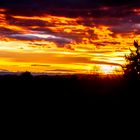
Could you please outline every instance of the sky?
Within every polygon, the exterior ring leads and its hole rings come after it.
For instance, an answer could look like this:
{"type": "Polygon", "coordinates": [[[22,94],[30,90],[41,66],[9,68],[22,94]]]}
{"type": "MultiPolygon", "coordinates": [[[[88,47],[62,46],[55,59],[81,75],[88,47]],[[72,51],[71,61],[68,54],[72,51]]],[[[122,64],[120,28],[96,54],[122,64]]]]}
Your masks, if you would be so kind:
{"type": "Polygon", "coordinates": [[[20,72],[25,71],[49,73],[86,73],[88,74],[96,72],[107,74],[112,73],[121,73],[121,65],[125,64],[125,60],[124,56],[129,53],[129,48],[133,48],[133,40],[140,40],[140,0],[75,0],[0,0],[0,72],[20,72]]]}

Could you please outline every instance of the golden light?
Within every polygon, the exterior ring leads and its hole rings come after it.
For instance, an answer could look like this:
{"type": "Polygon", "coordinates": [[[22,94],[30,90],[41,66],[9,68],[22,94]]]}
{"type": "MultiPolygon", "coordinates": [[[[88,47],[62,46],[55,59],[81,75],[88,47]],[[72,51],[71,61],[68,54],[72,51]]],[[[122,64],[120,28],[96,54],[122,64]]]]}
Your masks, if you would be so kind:
{"type": "Polygon", "coordinates": [[[101,73],[106,74],[113,74],[116,67],[117,66],[104,65],[100,65],[100,69],[101,73]]]}

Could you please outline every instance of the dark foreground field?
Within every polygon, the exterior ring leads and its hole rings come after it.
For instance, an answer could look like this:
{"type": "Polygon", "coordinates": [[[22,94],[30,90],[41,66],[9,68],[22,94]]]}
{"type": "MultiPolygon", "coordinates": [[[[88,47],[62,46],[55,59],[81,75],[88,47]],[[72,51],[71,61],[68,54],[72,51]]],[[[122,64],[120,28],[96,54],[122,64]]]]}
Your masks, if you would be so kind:
{"type": "Polygon", "coordinates": [[[19,76],[15,75],[10,75],[0,76],[0,92],[1,100],[5,105],[7,104],[11,104],[27,106],[29,105],[32,106],[36,105],[37,106],[52,105],[56,105],[63,104],[61,105],[70,104],[96,104],[100,105],[109,104],[139,104],[140,100],[139,96],[140,92],[140,81],[137,79],[133,79],[125,78],[121,76],[105,76],[107,77],[92,75],[75,75],[53,76],[48,76],[44,75],[40,76],[33,76],[28,73],[24,73],[19,76]]]}

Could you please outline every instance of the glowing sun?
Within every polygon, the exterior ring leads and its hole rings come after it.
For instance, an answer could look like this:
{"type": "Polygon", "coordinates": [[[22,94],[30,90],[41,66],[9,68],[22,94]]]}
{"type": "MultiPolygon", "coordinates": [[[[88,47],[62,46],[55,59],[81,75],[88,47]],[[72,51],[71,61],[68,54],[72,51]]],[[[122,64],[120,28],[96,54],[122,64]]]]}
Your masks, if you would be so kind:
{"type": "Polygon", "coordinates": [[[100,68],[101,73],[106,74],[112,74],[115,70],[115,66],[105,65],[101,65],[100,68]]]}

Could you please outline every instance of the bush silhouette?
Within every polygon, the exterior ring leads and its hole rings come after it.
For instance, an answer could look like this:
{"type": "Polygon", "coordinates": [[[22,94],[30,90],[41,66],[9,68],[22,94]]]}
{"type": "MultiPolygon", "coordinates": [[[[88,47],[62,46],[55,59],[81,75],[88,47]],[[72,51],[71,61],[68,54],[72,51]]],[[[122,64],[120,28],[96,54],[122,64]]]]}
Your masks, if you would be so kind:
{"type": "Polygon", "coordinates": [[[25,71],[27,72],[23,72],[20,76],[25,79],[33,78],[32,77],[32,76],[31,72],[25,71]]]}
{"type": "Polygon", "coordinates": [[[140,75],[140,46],[138,45],[138,41],[135,41],[134,39],[134,44],[135,50],[131,50],[130,48],[130,53],[129,55],[125,55],[125,59],[127,63],[125,64],[127,65],[123,66],[124,74],[126,76],[130,76],[134,78],[138,78],[140,75]]]}

